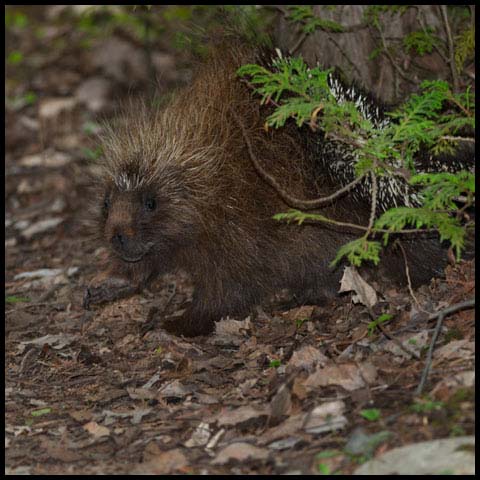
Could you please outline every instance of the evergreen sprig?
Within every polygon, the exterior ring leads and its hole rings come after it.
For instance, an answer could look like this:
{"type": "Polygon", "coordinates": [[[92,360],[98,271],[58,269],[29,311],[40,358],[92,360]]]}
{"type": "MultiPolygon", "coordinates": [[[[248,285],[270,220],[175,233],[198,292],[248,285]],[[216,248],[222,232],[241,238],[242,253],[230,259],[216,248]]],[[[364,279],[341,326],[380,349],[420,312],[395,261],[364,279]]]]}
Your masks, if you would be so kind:
{"type": "Polygon", "coordinates": [[[319,29],[329,32],[342,32],[346,29],[342,25],[334,21],[326,19],[323,19],[315,15],[311,5],[298,5],[296,6],[289,6],[287,19],[293,22],[297,22],[302,24],[302,29],[305,34],[310,34],[319,29]]]}
{"type": "Polygon", "coordinates": [[[459,73],[463,70],[464,65],[467,59],[472,59],[475,55],[475,25],[470,28],[465,30],[459,35],[455,39],[455,56],[454,54],[456,68],[459,73]]]}
{"type": "MultiPolygon", "coordinates": [[[[465,229],[461,224],[457,217],[453,217],[443,212],[437,212],[423,207],[419,208],[401,207],[392,208],[383,213],[375,222],[375,228],[382,229],[387,229],[392,233],[400,232],[410,225],[414,226],[417,229],[424,227],[437,230],[440,237],[440,241],[449,241],[456,254],[459,261],[465,241],[465,229]]],[[[384,245],[387,244],[390,233],[385,233],[383,237],[384,245]]]]}
{"type": "Polygon", "coordinates": [[[473,173],[466,171],[461,171],[454,174],[446,172],[434,173],[426,173],[413,176],[410,180],[410,184],[423,186],[422,193],[424,207],[433,211],[438,210],[450,210],[453,212],[458,209],[456,200],[463,195],[472,200],[475,194],[475,177],[473,173]]]}
{"type": "Polygon", "coordinates": [[[380,242],[368,240],[364,237],[361,237],[342,246],[338,251],[335,258],[330,264],[332,267],[336,265],[345,257],[352,265],[360,267],[364,261],[370,261],[374,263],[374,265],[378,265],[380,258],[380,254],[382,247],[380,242]]]}
{"type": "MultiPolygon", "coordinates": [[[[413,176],[409,183],[419,190],[417,195],[423,202],[421,208],[393,208],[383,213],[362,237],[342,246],[332,264],[338,263],[345,256],[353,265],[360,265],[362,261],[379,262],[380,243],[369,238],[378,233],[383,233],[384,245],[388,242],[390,234],[413,230],[407,227],[434,229],[439,232],[440,239],[449,241],[458,259],[464,246],[466,229],[461,225],[461,216],[455,215],[459,208],[456,202],[461,195],[466,197],[466,207],[474,204],[474,176],[469,172],[448,173],[444,172],[416,175],[414,159],[420,150],[437,155],[441,153],[453,153],[459,140],[455,135],[475,128],[475,95],[468,89],[460,93],[454,93],[447,82],[439,80],[423,82],[420,86],[420,93],[411,95],[407,101],[386,115],[392,120],[387,125],[377,126],[358,109],[354,102],[344,101],[338,103],[327,82],[332,69],[308,68],[301,58],[277,58],[270,69],[257,65],[245,65],[238,70],[239,75],[248,76],[255,92],[261,96],[261,103],[273,102],[276,109],[266,120],[266,125],[279,128],[292,118],[299,127],[306,123],[314,130],[321,127],[326,139],[341,143],[356,156],[355,171],[357,177],[372,169],[378,177],[392,175],[400,168],[409,170],[413,176]]],[[[338,223],[322,215],[291,210],[274,216],[278,220],[295,221],[300,224],[307,220],[338,223]]]]}
{"type": "Polygon", "coordinates": [[[440,44],[440,40],[438,36],[434,35],[434,29],[428,26],[425,30],[421,30],[412,32],[406,35],[403,40],[403,45],[406,52],[408,53],[413,50],[419,55],[421,56],[432,52],[434,47],[440,44]]]}

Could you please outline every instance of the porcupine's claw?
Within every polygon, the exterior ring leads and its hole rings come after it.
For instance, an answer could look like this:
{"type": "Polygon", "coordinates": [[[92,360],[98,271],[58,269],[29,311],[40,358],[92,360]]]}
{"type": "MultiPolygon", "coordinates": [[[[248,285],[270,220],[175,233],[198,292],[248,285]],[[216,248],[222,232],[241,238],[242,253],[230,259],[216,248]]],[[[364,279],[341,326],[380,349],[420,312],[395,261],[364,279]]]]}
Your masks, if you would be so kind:
{"type": "Polygon", "coordinates": [[[91,305],[111,302],[123,298],[133,295],[139,291],[139,286],[133,285],[125,279],[113,277],[106,280],[96,285],[94,281],[86,288],[83,298],[83,308],[88,310],[91,305]]]}

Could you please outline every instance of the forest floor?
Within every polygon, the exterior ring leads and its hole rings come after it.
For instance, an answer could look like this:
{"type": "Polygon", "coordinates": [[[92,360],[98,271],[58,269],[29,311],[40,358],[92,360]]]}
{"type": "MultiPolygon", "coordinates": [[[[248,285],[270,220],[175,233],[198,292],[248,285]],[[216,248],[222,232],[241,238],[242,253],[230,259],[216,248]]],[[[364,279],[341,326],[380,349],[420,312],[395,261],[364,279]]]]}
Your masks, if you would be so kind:
{"type": "MultiPolygon", "coordinates": [[[[446,438],[461,439],[456,447],[428,465],[425,473],[472,473],[474,418],[474,309],[464,309],[445,316],[433,353],[430,371],[421,395],[417,394],[437,318],[432,313],[475,297],[474,261],[447,267],[445,276],[415,291],[416,301],[407,290],[381,285],[384,295],[375,312],[392,314],[391,321],[376,327],[363,304],[353,304],[350,293],[325,306],[300,305],[292,310],[258,310],[248,318],[222,319],[212,335],[190,339],[172,336],[150,321],[156,315],[175,314],[191,292],[184,276],[167,276],[131,298],[88,311],[81,308],[85,286],[95,274],[103,252],[84,225],[96,152],[94,136],[101,117],[109,118],[121,100],[149,89],[151,72],[142,47],[122,31],[91,39],[64,20],[62,10],[50,10],[28,18],[28,26],[16,17],[7,32],[6,123],[6,289],[5,420],[6,473],[57,474],[184,473],[225,474],[230,473],[289,474],[352,473],[371,459],[384,458],[390,472],[400,472],[410,460],[404,452],[401,467],[384,455],[398,447],[446,438]]],[[[152,53],[160,95],[189,80],[191,74],[187,56],[161,43],[152,53]]]]}

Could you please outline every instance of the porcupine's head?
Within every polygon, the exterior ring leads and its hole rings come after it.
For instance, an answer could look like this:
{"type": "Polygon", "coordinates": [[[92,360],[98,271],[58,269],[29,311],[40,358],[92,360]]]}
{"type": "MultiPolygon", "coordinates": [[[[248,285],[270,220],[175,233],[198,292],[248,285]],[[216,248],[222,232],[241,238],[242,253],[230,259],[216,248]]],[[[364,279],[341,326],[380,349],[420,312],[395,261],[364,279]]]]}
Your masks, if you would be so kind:
{"type": "Polygon", "coordinates": [[[208,175],[208,166],[212,148],[205,147],[192,136],[192,129],[187,127],[184,119],[180,118],[167,108],[163,111],[150,111],[145,107],[130,109],[117,120],[118,124],[107,127],[102,143],[104,157],[100,193],[98,200],[98,224],[101,237],[115,259],[133,267],[141,262],[145,265],[153,264],[160,274],[170,269],[178,249],[193,242],[199,225],[199,205],[202,200],[202,193],[197,186],[202,175],[208,175]]]}

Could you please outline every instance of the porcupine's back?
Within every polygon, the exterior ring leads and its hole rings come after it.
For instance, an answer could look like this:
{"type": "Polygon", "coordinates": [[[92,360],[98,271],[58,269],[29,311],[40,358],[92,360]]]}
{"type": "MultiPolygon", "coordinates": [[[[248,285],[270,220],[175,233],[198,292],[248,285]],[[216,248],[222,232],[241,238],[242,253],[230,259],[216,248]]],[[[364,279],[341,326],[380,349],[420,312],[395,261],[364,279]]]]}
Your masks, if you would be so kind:
{"type": "MultiPolygon", "coordinates": [[[[241,64],[264,61],[250,49],[238,47],[219,48],[198,72],[192,86],[175,100],[164,112],[167,118],[181,118],[186,124],[169,131],[183,131],[177,138],[196,138],[192,143],[202,146],[209,155],[198,167],[198,192],[203,191],[203,202],[198,195],[195,202],[202,228],[193,252],[187,249],[182,252],[178,264],[193,274],[197,287],[197,300],[204,310],[223,314],[243,311],[253,303],[258,303],[277,290],[287,286],[302,301],[317,301],[338,291],[341,269],[332,270],[329,266],[339,247],[358,236],[358,232],[325,224],[309,225],[286,225],[273,220],[272,216],[289,208],[274,189],[262,180],[254,167],[238,122],[241,121],[258,160],[266,171],[277,179],[285,191],[301,199],[323,196],[339,188],[326,172],[318,174],[318,159],[306,140],[310,133],[291,125],[277,131],[266,132],[264,125],[269,109],[258,106],[258,101],[235,73],[241,64]]],[[[432,242],[418,238],[415,248],[406,247],[412,261],[417,264],[411,275],[415,284],[426,281],[441,270],[440,249],[434,244],[430,254],[425,255],[432,242]],[[416,256],[420,251],[421,261],[416,256]]],[[[370,211],[369,203],[347,195],[334,204],[321,209],[321,213],[331,218],[366,225],[370,211]]],[[[401,282],[404,278],[403,257],[389,254],[383,268],[391,279],[401,282]]]]}
{"type": "MultiPolygon", "coordinates": [[[[228,107],[233,108],[248,131],[255,154],[265,170],[276,178],[284,190],[301,199],[318,197],[330,194],[353,179],[340,179],[326,168],[325,158],[318,159],[318,148],[311,148],[311,133],[292,126],[267,134],[263,128],[266,117],[270,112],[264,107],[260,109],[251,95],[239,81],[234,72],[240,64],[266,61],[248,53],[225,62],[225,55],[215,64],[216,70],[207,65],[205,72],[208,82],[198,82],[193,88],[215,85],[214,78],[223,77],[229,96],[208,94],[204,97],[217,98],[221,105],[228,102],[219,118],[222,125],[226,123],[231,129],[224,143],[230,147],[223,164],[227,177],[231,182],[228,188],[232,202],[226,201],[227,194],[218,195],[225,219],[229,219],[219,231],[228,241],[224,244],[219,241],[219,248],[225,247],[223,258],[228,259],[230,277],[226,277],[226,285],[232,279],[235,284],[252,285],[255,290],[262,291],[286,286],[308,301],[328,296],[337,291],[341,269],[332,270],[328,265],[335,256],[339,247],[358,236],[358,232],[323,224],[298,226],[279,224],[271,219],[272,215],[289,208],[272,188],[260,179],[252,164],[245,141],[228,107]]],[[[435,275],[441,274],[446,263],[446,249],[440,245],[437,236],[419,236],[402,239],[410,270],[412,284],[416,286],[427,282],[435,275]]],[[[328,217],[350,223],[366,225],[370,214],[370,199],[366,192],[368,184],[361,194],[346,195],[333,204],[319,210],[328,217]]],[[[383,253],[383,263],[377,273],[388,280],[405,283],[405,260],[400,250],[390,247],[383,253]]],[[[391,188],[390,184],[380,181],[380,188],[391,190],[379,192],[380,211],[399,204],[416,204],[416,196],[403,183],[391,188]]],[[[365,102],[365,112],[376,116],[379,124],[386,121],[381,107],[376,106],[374,99],[359,93],[355,100],[365,102]]],[[[351,155],[350,151],[342,152],[337,143],[337,155],[341,159],[351,155]]],[[[454,161],[447,161],[453,171],[459,168],[454,161]]],[[[218,217],[212,216],[212,222],[218,221],[218,217]]],[[[203,98],[200,92],[196,98],[203,98]]]]}

